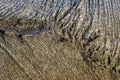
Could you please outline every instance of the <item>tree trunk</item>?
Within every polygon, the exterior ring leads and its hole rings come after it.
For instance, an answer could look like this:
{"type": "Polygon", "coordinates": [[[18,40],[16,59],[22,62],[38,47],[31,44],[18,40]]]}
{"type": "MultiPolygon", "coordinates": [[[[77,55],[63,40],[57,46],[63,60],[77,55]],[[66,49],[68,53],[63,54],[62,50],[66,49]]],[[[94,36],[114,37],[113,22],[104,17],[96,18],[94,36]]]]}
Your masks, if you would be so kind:
{"type": "Polygon", "coordinates": [[[0,58],[1,56],[0,65],[0,79],[3,80],[9,79],[12,80],[17,80],[14,78],[21,79],[49,79],[53,80],[54,79],[69,79],[73,80],[74,79],[78,80],[81,79],[85,79],[85,80],[94,78],[98,80],[106,79],[111,76],[116,79],[120,77],[120,18],[120,0],[0,0],[0,36],[1,34],[0,43],[0,58]],[[74,49],[67,46],[71,46],[74,45],[74,49]],[[78,65],[79,59],[82,65],[78,65]],[[93,72],[89,72],[89,67],[92,66],[90,70],[93,72]],[[106,75],[108,76],[102,76],[102,73],[106,75]],[[103,72],[101,68],[105,69],[103,72]],[[95,74],[93,69],[96,71],[95,74]],[[94,68],[99,68],[98,70],[94,68]],[[85,78],[83,75],[85,73],[85,78]],[[79,77],[79,75],[82,76],[83,77],[79,77]],[[84,70],[88,70],[88,72],[84,70]],[[16,75],[16,77],[12,75],[16,75]],[[58,42],[57,44],[56,39],[58,42]]]}

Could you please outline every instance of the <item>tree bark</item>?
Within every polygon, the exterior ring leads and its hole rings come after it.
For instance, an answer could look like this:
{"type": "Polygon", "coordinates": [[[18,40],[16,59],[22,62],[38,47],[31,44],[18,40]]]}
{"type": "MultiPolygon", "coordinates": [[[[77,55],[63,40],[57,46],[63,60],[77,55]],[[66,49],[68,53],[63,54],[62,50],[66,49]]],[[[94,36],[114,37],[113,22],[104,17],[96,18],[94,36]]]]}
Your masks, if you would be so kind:
{"type": "MultiPolygon", "coordinates": [[[[9,72],[9,65],[14,65],[14,68],[17,64],[17,71],[21,73],[16,72],[19,76],[23,76],[18,78],[21,79],[35,79],[33,78],[50,79],[47,77],[54,76],[51,71],[42,71],[46,73],[42,74],[39,70],[39,69],[43,70],[46,66],[52,65],[56,69],[57,67],[52,64],[48,61],[51,60],[52,52],[56,53],[58,53],[53,51],[55,50],[60,51],[60,49],[64,49],[61,46],[64,42],[67,46],[67,42],[69,44],[75,45],[74,47],[78,49],[74,51],[79,51],[80,57],[84,59],[80,62],[86,61],[85,62],[88,66],[93,65],[91,66],[97,67],[99,66],[104,68],[105,70],[107,69],[109,73],[113,75],[114,73],[118,75],[119,77],[120,73],[120,18],[120,0],[1,0],[0,3],[0,33],[1,37],[0,42],[0,54],[2,57],[1,62],[0,64],[4,66],[5,63],[5,67],[9,72]],[[46,55],[49,59],[42,62],[44,63],[40,63],[41,59],[45,60],[41,56],[40,59],[38,57],[34,57],[33,60],[29,58],[33,55],[33,56],[38,55],[42,55],[40,56],[46,55]],[[51,41],[45,41],[40,39],[47,39],[46,35],[42,33],[47,33],[50,37],[51,35],[50,40],[51,41]],[[55,40],[51,40],[54,37],[57,41],[61,41],[61,43],[54,43],[54,41],[55,40]],[[43,67],[36,67],[37,66],[42,65],[40,64],[45,65],[43,69],[43,67]],[[24,63],[21,59],[29,60],[24,63]],[[6,60],[4,59],[10,60],[10,64],[9,61],[5,62],[6,60]],[[43,42],[44,46],[40,48],[43,42]],[[36,45],[38,48],[33,49],[36,45]],[[50,44],[53,48],[49,48],[50,44]],[[49,76],[42,76],[46,74],[49,76]],[[45,54],[47,54],[50,53],[50,56],[45,54]],[[41,34],[45,36],[39,37],[42,35],[41,34]],[[56,47],[52,46],[53,45],[56,45],[56,47]],[[39,52],[42,50],[44,52],[39,52]],[[36,66],[34,64],[35,61],[36,65],[36,66]],[[27,69],[28,67],[28,72],[27,73],[27,69]],[[30,70],[32,71],[30,73],[29,70],[30,70]],[[20,56],[24,56],[23,58],[20,56]],[[53,43],[51,44],[52,41],[53,41],[53,43]],[[45,43],[47,42],[48,44],[45,43]]],[[[6,78],[11,79],[14,77],[10,77],[12,69],[11,71],[10,69],[10,73],[5,73],[7,72],[2,70],[3,67],[0,67],[1,71],[1,76],[7,74],[6,78]]],[[[98,78],[97,75],[102,76],[101,73],[92,74],[94,75],[91,76],[97,76],[93,78],[100,80],[103,78],[98,78]]],[[[62,56],[60,54],[64,53],[67,55],[70,49],[65,47],[65,48],[68,52],[58,52],[59,54],[58,55],[62,56]]],[[[75,55],[79,55],[73,51],[68,55],[72,56],[72,52],[75,55]]],[[[52,61],[55,62],[55,60],[59,61],[59,58],[56,58],[52,61]]],[[[58,76],[58,80],[61,76],[55,75],[55,79],[57,79],[56,76],[58,76]]],[[[59,69],[57,69],[58,74],[61,74],[60,73],[59,69]]],[[[53,69],[55,69],[50,67],[49,69],[48,68],[45,70],[53,69]]],[[[75,68],[77,70],[75,66],[74,65],[71,69],[75,68]]],[[[52,70],[50,70],[54,73],[56,71],[52,70]]],[[[111,77],[115,78],[118,76],[113,76],[111,77]]],[[[62,60],[62,57],[60,57],[60,60],[62,60]]],[[[66,65],[68,63],[70,63],[66,61],[66,65]]],[[[54,55],[55,58],[56,54],[52,54],[54,55]]],[[[75,74],[73,74],[77,76],[79,75],[75,74]]],[[[1,77],[2,79],[3,80],[4,77],[1,77]]],[[[75,79],[80,79],[79,77],[75,79]]],[[[62,63],[62,65],[65,64],[65,63],[62,63]]],[[[68,78],[69,76],[68,75],[66,74],[68,78]]],[[[105,77],[102,79],[106,79],[105,77]]],[[[67,58],[64,59],[67,60],[67,58]]],[[[88,69],[87,66],[86,69],[88,69]]],[[[62,69],[64,68],[59,68],[62,69]]],[[[80,69],[83,70],[85,69],[80,69]]]]}

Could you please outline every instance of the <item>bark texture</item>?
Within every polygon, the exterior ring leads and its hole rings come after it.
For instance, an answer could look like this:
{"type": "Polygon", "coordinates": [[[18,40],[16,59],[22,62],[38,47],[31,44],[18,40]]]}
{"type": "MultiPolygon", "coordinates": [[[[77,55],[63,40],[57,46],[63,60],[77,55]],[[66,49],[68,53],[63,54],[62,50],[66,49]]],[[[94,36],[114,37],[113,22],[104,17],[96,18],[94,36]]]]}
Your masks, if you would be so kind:
{"type": "MultiPolygon", "coordinates": [[[[120,4],[120,0],[0,0],[0,33],[1,37],[0,42],[0,57],[2,57],[0,61],[1,66],[0,67],[1,72],[0,72],[2,80],[7,78],[12,80],[12,71],[10,65],[14,65],[14,67],[19,67],[16,72],[18,79],[41,79],[62,79],[61,76],[67,76],[63,79],[71,78],[79,80],[80,78],[78,75],[82,75],[82,73],[78,71],[77,66],[76,68],[78,62],[76,60],[78,55],[80,59],[80,62],[84,63],[87,67],[84,68],[89,69],[88,67],[92,65],[94,68],[101,67],[98,70],[104,69],[103,74],[111,74],[112,78],[117,79],[120,75],[120,4]],[[70,74],[64,73],[66,74],[59,76],[63,71],[67,69],[66,65],[67,66],[71,67],[65,72],[74,71],[70,74]],[[69,46],[72,44],[76,48],[72,50],[74,51],[69,52],[69,46]],[[76,62],[73,67],[72,61],[69,65],[69,59],[73,60],[74,64],[74,58],[76,62]],[[56,41],[51,39],[53,38],[57,40],[64,43],[53,43],[56,41]],[[66,47],[60,47],[64,44],[69,45],[66,47]],[[46,34],[51,36],[49,40],[46,34]],[[55,60],[58,62],[55,67],[55,60]],[[73,52],[74,57],[70,57],[73,52]],[[41,70],[45,70],[43,73],[41,73],[41,70]],[[6,62],[6,59],[11,61],[6,62]],[[64,60],[60,63],[59,60],[64,60]],[[69,56],[68,59],[64,57],[69,56]],[[63,63],[65,59],[67,62],[63,63]],[[6,72],[2,69],[5,68],[6,72]],[[2,78],[6,74],[8,75],[2,78]],[[62,63],[63,67],[60,65],[62,63]],[[76,75],[73,77],[71,75],[76,75]],[[108,73],[105,71],[108,70],[108,73]],[[58,56],[56,55],[58,52],[58,56]],[[53,61],[53,63],[51,62],[49,61],[53,61]],[[62,72],[58,70],[62,70],[62,72]],[[44,44],[44,46],[41,45],[44,44]],[[52,46],[52,48],[49,47],[52,46]],[[63,49],[63,51],[60,50],[63,49]],[[36,56],[39,55],[39,57],[36,56]],[[26,61],[26,63],[23,62],[26,61]],[[52,59],[53,56],[53,60],[52,59]]],[[[88,77],[82,78],[81,79],[89,79],[89,74],[93,74],[91,78],[95,78],[97,80],[107,79],[106,77],[102,77],[101,71],[99,71],[94,74],[90,72],[85,72],[83,68],[79,70],[84,72],[88,77]]]]}

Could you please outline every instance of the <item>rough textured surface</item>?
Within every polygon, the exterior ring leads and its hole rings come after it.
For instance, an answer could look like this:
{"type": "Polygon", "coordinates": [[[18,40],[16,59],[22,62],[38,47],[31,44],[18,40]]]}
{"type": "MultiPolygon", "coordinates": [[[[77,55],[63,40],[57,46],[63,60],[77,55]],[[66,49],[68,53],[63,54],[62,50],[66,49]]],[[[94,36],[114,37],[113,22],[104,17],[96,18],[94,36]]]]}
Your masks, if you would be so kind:
{"type": "Polygon", "coordinates": [[[120,0],[0,0],[0,33],[1,37],[0,42],[0,58],[1,56],[0,65],[1,63],[0,70],[1,70],[0,74],[0,78],[4,80],[16,78],[21,80],[22,79],[50,79],[62,79],[62,75],[64,80],[66,78],[75,79],[80,79],[80,78],[85,80],[95,78],[93,79],[99,80],[112,78],[114,79],[118,79],[120,75],[120,4],[120,0]],[[75,48],[71,52],[70,45],[75,48]],[[61,43],[55,43],[55,41],[61,41],[61,43]],[[66,44],[67,47],[63,47],[63,43],[66,44]],[[78,65],[80,61],[83,65],[78,65]],[[97,70],[95,74],[93,69],[97,70]],[[103,74],[108,74],[104,77],[103,74]],[[85,68],[79,68],[85,66],[85,68]],[[90,66],[92,66],[90,70],[89,69],[90,66]],[[16,76],[12,75],[16,73],[16,76]],[[83,77],[84,73],[86,77],[83,77]],[[43,36],[41,38],[41,35],[45,35],[43,36]],[[50,40],[49,38],[45,36],[49,36],[50,40]],[[52,38],[55,39],[56,40],[52,40],[52,38]],[[79,77],[80,74],[82,77],[79,77]],[[78,59],[78,61],[75,60],[78,59]]]}

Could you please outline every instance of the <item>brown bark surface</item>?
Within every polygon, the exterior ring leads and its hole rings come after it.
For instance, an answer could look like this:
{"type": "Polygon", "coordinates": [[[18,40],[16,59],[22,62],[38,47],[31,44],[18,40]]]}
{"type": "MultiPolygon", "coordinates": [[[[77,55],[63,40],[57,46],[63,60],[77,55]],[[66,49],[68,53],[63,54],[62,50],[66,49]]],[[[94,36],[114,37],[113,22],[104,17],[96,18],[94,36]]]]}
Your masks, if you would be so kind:
{"type": "Polygon", "coordinates": [[[58,80],[91,80],[119,80],[120,72],[120,4],[120,0],[0,0],[0,58],[0,80],[58,80]]]}

